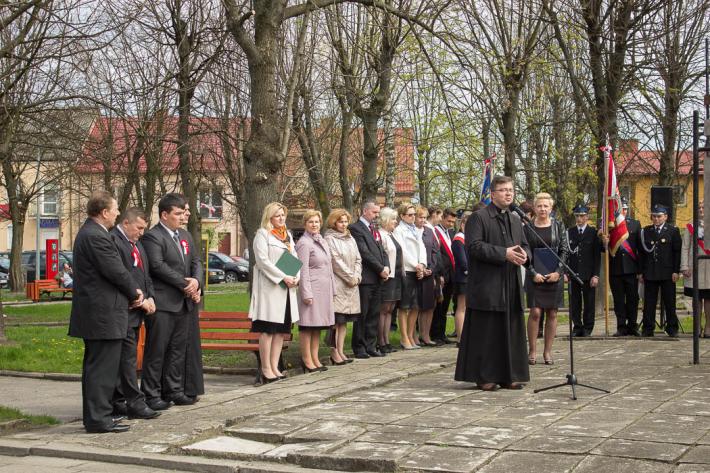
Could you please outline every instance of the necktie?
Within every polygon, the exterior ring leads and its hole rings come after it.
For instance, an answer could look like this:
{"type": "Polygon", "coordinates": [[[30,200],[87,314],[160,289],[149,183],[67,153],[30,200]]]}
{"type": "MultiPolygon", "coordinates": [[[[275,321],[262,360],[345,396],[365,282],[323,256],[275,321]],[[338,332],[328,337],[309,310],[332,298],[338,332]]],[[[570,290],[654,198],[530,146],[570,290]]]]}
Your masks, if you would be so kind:
{"type": "Polygon", "coordinates": [[[583,228],[579,228],[579,235],[582,235],[583,233],[583,228]]]}
{"type": "Polygon", "coordinates": [[[374,225],[370,224],[370,229],[373,236],[373,237],[377,243],[380,243],[381,241],[381,236],[378,230],[375,229],[374,225]]]}
{"type": "Polygon", "coordinates": [[[659,234],[660,234],[661,230],[661,228],[662,227],[658,226],[656,228],[656,233],[659,234]]]}
{"type": "Polygon", "coordinates": [[[184,251],[182,246],[179,240],[177,231],[175,231],[172,237],[175,243],[177,244],[179,252],[184,262],[184,251]]]}
{"type": "Polygon", "coordinates": [[[134,266],[139,267],[137,268],[143,269],[143,264],[142,259],[140,255],[140,253],[135,243],[131,241],[132,249],[132,254],[134,261],[134,266]]]}

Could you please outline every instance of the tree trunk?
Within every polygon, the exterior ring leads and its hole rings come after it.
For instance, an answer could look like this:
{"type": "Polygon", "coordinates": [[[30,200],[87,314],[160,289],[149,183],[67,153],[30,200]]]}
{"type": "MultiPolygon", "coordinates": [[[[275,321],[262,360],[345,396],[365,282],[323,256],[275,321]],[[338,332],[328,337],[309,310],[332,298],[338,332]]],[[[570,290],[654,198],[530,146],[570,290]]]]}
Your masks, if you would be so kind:
{"type": "Polygon", "coordinates": [[[342,196],[342,204],[345,209],[352,214],[354,205],[353,192],[351,188],[351,184],[349,178],[349,147],[353,116],[352,111],[341,108],[342,118],[342,124],[339,147],[339,180],[342,196]]]}
{"type": "Polygon", "coordinates": [[[369,109],[361,114],[361,118],[363,125],[363,140],[364,144],[363,153],[363,168],[361,198],[362,202],[370,200],[376,200],[378,193],[378,172],[377,165],[379,154],[378,124],[380,112],[369,109]]]}
{"type": "Polygon", "coordinates": [[[392,125],[392,112],[391,108],[384,114],[383,120],[384,136],[385,143],[384,147],[385,165],[385,205],[394,209],[396,190],[396,170],[395,139],[394,132],[392,125]]]}

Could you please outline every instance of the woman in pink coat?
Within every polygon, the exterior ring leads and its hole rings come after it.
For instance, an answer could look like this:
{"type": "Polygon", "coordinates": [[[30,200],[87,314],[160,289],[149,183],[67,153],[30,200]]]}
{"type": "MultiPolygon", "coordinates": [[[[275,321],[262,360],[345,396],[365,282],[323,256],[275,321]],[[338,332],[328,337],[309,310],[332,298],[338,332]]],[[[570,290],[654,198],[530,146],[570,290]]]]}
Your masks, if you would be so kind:
{"type": "Polygon", "coordinates": [[[331,327],[335,324],[333,301],[335,286],[334,276],[331,263],[331,254],[327,243],[320,233],[322,222],[321,212],[314,210],[307,210],[303,217],[305,232],[296,245],[297,254],[303,265],[301,269],[298,304],[299,310],[299,335],[303,372],[324,371],[328,369],[320,364],[319,354],[320,331],[331,327]]]}

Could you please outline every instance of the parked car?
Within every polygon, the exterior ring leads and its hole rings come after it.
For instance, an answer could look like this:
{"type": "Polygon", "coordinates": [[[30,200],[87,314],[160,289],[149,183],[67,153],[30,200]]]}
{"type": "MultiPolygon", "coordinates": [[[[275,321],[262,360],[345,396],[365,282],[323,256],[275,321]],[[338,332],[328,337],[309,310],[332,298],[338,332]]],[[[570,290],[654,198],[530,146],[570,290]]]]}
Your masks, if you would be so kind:
{"type": "Polygon", "coordinates": [[[236,262],[226,254],[218,252],[209,252],[209,257],[208,264],[210,269],[215,268],[223,270],[225,273],[225,278],[226,282],[247,281],[249,277],[249,271],[248,262],[245,264],[236,262]]]}
{"type": "Polygon", "coordinates": [[[0,288],[7,288],[9,279],[8,275],[9,273],[9,268],[10,262],[8,258],[4,257],[0,257],[0,288]]]}
{"type": "MultiPolygon", "coordinates": [[[[26,272],[26,281],[31,282],[35,280],[35,273],[36,251],[23,251],[21,254],[22,261],[21,263],[22,267],[26,272]]],[[[58,256],[58,271],[62,270],[64,264],[67,263],[71,266],[73,265],[73,256],[71,251],[59,251],[58,256]]],[[[46,251],[42,250],[40,253],[40,279],[45,279],[46,273],[46,251]]],[[[9,266],[9,252],[0,253],[0,259],[8,259],[8,268],[9,266]]]]}
{"type": "Polygon", "coordinates": [[[209,284],[216,284],[225,282],[225,273],[222,269],[217,269],[209,268],[207,278],[209,284]]]}

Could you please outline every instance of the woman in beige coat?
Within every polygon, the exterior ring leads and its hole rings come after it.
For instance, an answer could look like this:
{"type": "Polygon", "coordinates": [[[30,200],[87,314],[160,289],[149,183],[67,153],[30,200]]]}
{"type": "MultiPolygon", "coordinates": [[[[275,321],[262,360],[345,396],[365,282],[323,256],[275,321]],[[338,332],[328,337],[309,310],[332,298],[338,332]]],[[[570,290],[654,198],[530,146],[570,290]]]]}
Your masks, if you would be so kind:
{"type": "Polygon", "coordinates": [[[362,260],[355,241],[348,229],[351,219],[350,213],[343,209],[334,209],[327,219],[327,230],[325,234],[325,239],[330,249],[335,280],[334,310],[335,314],[335,322],[331,346],[331,362],[335,365],[340,365],[354,361],[346,356],[343,350],[347,329],[346,324],[355,320],[360,315],[360,300],[358,286],[361,281],[362,260]]]}
{"type": "MultiPolygon", "coordinates": [[[[684,295],[692,298],[693,278],[693,267],[692,246],[694,230],[691,222],[687,225],[682,237],[682,241],[681,264],[680,269],[684,279],[684,295]]],[[[710,338],[710,261],[706,260],[700,260],[698,270],[698,279],[699,295],[702,302],[702,306],[705,316],[705,325],[700,334],[701,338],[710,338]]],[[[710,246],[706,245],[704,241],[704,228],[703,224],[704,212],[704,202],[702,199],[699,204],[700,220],[700,226],[698,233],[699,240],[698,251],[698,255],[710,254],[710,246]]]]}
{"type": "Polygon", "coordinates": [[[299,321],[298,302],[296,288],[298,284],[298,276],[288,276],[275,265],[286,251],[297,257],[292,236],[285,226],[287,210],[283,204],[275,202],[267,205],[264,210],[260,228],[256,233],[253,240],[253,248],[254,264],[249,317],[252,321],[252,332],[260,333],[259,340],[259,350],[261,366],[260,376],[265,384],[285,377],[278,369],[283,345],[284,334],[290,333],[292,323],[299,321]],[[286,287],[281,286],[282,281],[286,287]]]}

